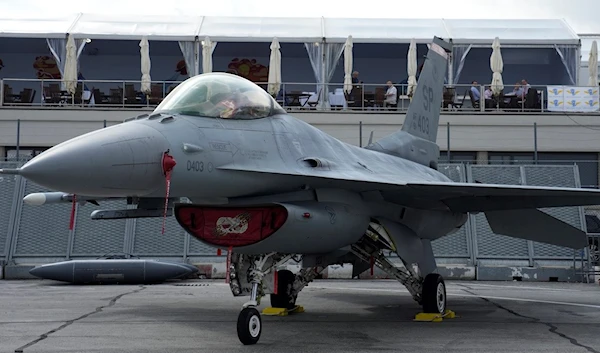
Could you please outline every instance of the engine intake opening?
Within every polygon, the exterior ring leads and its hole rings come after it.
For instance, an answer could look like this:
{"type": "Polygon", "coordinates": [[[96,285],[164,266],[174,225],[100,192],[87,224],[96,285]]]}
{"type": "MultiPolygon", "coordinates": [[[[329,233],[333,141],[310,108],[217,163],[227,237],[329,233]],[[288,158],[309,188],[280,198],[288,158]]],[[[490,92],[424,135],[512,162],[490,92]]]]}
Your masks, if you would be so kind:
{"type": "Polygon", "coordinates": [[[185,204],[177,204],[175,208],[175,216],[179,224],[191,235],[200,240],[215,246],[224,247],[237,247],[250,245],[258,242],[268,237],[277,231],[284,224],[288,217],[288,213],[285,207],[278,205],[254,207],[209,207],[201,205],[185,204]]]}

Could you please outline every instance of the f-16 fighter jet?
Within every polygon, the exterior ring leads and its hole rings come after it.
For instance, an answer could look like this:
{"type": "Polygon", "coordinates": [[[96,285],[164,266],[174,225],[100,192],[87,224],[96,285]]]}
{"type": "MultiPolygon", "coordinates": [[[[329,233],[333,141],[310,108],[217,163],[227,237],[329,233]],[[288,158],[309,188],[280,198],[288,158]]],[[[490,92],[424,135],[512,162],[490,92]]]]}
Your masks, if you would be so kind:
{"type": "Polygon", "coordinates": [[[95,202],[115,198],[125,198],[138,208],[119,210],[96,210],[90,216],[95,219],[175,216],[180,226],[200,241],[216,248],[229,250],[228,279],[233,296],[249,296],[238,317],[237,332],[242,344],[256,344],[262,332],[261,315],[257,308],[262,297],[269,293],[272,307],[294,309],[299,292],[328,265],[351,263],[355,275],[367,270],[374,264],[402,283],[426,313],[446,313],[446,287],[443,279],[437,272],[431,241],[457,231],[466,222],[468,213],[484,212],[494,233],[573,248],[584,248],[587,243],[583,232],[548,215],[537,208],[600,204],[600,190],[464,183],[455,183],[437,170],[439,148],[436,143],[444,79],[452,44],[434,36],[427,55],[414,96],[401,129],[362,148],[345,143],[290,115],[265,90],[245,79],[228,73],[208,73],[189,78],[172,91],[154,112],[64,142],[35,157],[21,168],[2,171],[20,176],[57,192],[27,195],[24,201],[33,204],[76,200],[95,202]],[[278,268],[291,259],[300,261],[302,268],[297,274],[278,268]],[[383,253],[398,254],[404,265],[393,265],[383,253]]]}

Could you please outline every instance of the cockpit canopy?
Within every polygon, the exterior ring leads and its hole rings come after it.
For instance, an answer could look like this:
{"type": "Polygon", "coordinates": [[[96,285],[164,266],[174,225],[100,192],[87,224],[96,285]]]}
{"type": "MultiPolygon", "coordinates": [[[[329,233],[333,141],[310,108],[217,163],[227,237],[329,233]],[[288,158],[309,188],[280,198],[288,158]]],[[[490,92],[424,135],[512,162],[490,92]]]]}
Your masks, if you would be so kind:
{"type": "Polygon", "coordinates": [[[208,73],[192,77],[183,82],[172,91],[155,110],[155,112],[166,112],[196,116],[229,119],[257,119],[286,113],[284,109],[263,89],[251,81],[236,75],[225,73],[208,73]]]}

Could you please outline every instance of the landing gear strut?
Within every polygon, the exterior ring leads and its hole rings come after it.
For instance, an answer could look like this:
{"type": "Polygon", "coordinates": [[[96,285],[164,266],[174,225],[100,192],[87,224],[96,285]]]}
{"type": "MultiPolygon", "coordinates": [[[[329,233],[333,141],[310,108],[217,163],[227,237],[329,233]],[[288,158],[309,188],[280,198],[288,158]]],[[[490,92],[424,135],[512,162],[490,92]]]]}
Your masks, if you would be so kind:
{"type": "Polygon", "coordinates": [[[357,257],[366,262],[373,261],[379,267],[406,287],[415,301],[422,305],[424,313],[439,314],[446,314],[446,288],[442,276],[436,273],[430,273],[424,279],[407,264],[403,260],[404,268],[397,267],[386,258],[381,250],[381,245],[376,243],[372,237],[363,237],[360,241],[351,247],[352,251],[357,257]]]}

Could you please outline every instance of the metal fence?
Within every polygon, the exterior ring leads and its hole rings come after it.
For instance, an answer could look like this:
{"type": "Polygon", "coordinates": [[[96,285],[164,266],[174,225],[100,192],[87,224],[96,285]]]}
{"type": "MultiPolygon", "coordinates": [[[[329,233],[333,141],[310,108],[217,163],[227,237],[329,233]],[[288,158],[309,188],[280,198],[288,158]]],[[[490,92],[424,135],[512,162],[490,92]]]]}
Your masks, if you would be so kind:
{"type": "MultiPolygon", "coordinates": [[[[183,260],[224,261],[224,256],[217,258],[217,251],[202,244],[179,227],[173,216],[167,219],[165,234],[161,234],[161,218],[91,221],[90,213],[99,207],[89,204],[76,206],[74,229],[69,230],[71,204],[53,204],[41,206],[29,206],[21,201],[28,193],[49,191],[16,175],[0,176],[0,214],[7,215],[0,218],[0,255],[6,264],[51,262],[65,259],[98,257],[108,253],[123,252],[142,257],[167,258],[179,258],[183,260]]],[[[462,264],[466,265],[501,264],[512,266],[570,266],[574,261],[574,251],[570,249],[507,237],[492,232],[483,214],[470,215],[468,222],[456,233],[433,242],[433,247],[439,264],[462,264]]],[[[453,180],[463,182],[473,182],[533,185],[580,187],[577,166],[504,165],[485,165],[441,164],[439,170],[453,180]]],[[[544,211],[584,231],[584,214],[581,207],[563,207],[544,211]]],[[[101,208],[129,208],[123,200],[101,203],[101,208]]],[[[0,162],[0,167],[15,167],[16,163],[0,162]]]]}
{"type": "MultiPolygon", "coordinates": [[[[109,80],[79,80],[75,94],[71,94],[63,89],[61,80],[51,79],[37,79],[5,78],[0,81],[0,107],[29,107],[99,109],[113,108],[146,110],[155,108],[181,81],[151,81],[151,92],[141,92],[141,81],[109,80]]],[[[386,98],[387,88],[386,83],[367,83],[355,84],[350,92],[344,92],[342,83],[321,84],[309,82],[284,82],[275,97],[281,106],[291,111],[299,110],[376,112],[383,113],[406,112],[410,102],[407,84],[394,84],[397,94],[393,102],[386,98]]],[[[472,84],[453,84],[444,86],[442,105],[443,112],[490,112],[521,113],[528,112],[548,114],[546,93],[547,85],[531,85],[537,92],[537,98],[516,97],[509,86],[505,86],[505,92],[500,96],[486,98],[486,89],[490,85],[475,85],[480,97],[485,98],[478,101],[471,90],[472,84]]],[[[267,90],[267,82],[257,84],[267,90]]]]}

